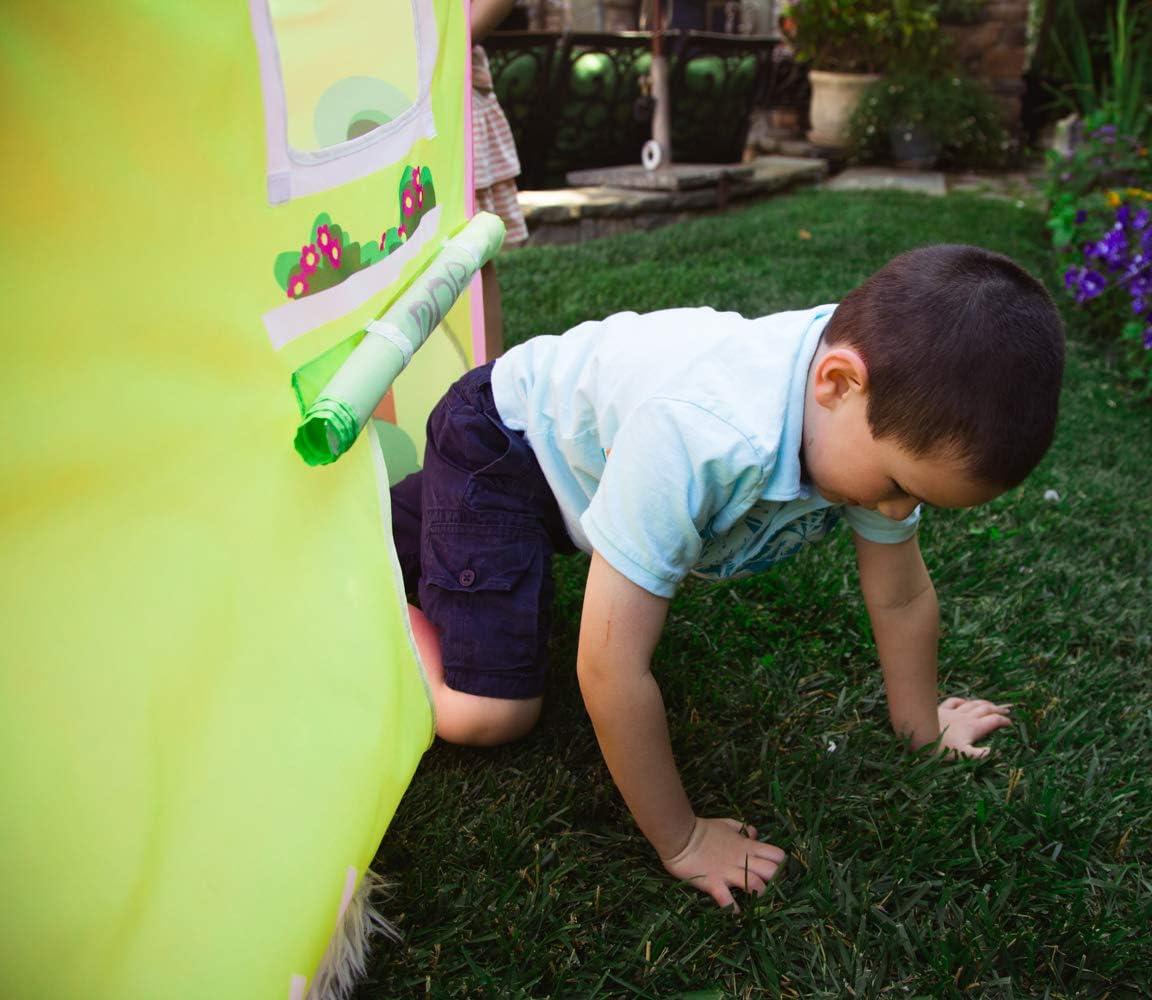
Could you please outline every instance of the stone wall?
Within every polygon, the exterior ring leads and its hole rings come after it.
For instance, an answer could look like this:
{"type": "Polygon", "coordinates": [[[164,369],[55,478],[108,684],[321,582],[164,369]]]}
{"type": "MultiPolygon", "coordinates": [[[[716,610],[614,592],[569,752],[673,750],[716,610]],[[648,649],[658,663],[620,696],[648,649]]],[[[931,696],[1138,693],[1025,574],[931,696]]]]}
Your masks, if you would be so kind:
{"type": "Polygon", "coordinates": [[[955,41],[955,51],[965,72],[986,84],[1002,105],[1005,124],[1012,128],[1018,125],[1024,88],[1023,75],[1027,62],[1027,42],[1028,0],[989,0],[973,24],[947,26],[944,30],[955,41]]]}
{"type": "MultiPolygon", "coordinates": [[[[573,27],[572,18],[573,11],[572,4],[563,0],[523,0],[522,5],[526,10],[529,30],[538,31],[552,31],[557,32],[569,30],[573,27]]],[[[582,4],[581,12],[594,10],[594,5],[582,4]]]]}
{"type": "Polygon", "coordinates": [[[633,31],[638,29],[640,21],[639,14],[639,4],[633,0],[604,0],[602,7],[605,31],[633,31]]]}

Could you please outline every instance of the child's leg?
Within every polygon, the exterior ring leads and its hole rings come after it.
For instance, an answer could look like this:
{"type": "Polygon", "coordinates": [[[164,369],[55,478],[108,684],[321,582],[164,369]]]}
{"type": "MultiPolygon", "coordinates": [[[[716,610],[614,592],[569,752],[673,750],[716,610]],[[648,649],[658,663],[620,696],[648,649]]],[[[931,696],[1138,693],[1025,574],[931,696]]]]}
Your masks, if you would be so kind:
{"type": "Polygon", "coordinates": [[[509,699],[477,696],[454,690],[445,683],[438,630],[419,609],[409,605],[409,614],[414,635],[432,694],[436,715],[436,733],[447,742],[477,746],[493,746],[519,739],[531,730],[539,717],[543,699],[539,697],[524,699],[509,699]]]}
{"type": "Polygon", "coordinates": [[[550,561],[554,551],[574,551],[549,487],[524,435],[507,429],[500,419],[491,391],[491,365],[468,372],[452,387],[430,415],[418,501],[406,492],[407,480],[393,490],[394,531],[419,527],[418,593],[420,610],[410,615],[436,709],[438,735],[451,742],[489,746],[519,738],[529,731],[539,717],[548,665],[548,638],[554,592],[550,561]]]}

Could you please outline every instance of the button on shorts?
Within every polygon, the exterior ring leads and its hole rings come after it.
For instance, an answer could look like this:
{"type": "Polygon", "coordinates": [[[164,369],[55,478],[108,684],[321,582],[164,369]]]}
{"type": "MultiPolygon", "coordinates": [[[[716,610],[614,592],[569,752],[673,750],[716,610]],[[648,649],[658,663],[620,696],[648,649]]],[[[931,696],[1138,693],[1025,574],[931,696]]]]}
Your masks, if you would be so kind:
{"type": "Polygon", "coordinates": [[[505,427],[493,403],[490,363],[466,374],[450,389],[429,416],[424,467],[392,488],[393,533],[408,594],[415,595],[426,617],[439,628],[446,683],[453,689],[476,695],[514,699],[535,697],[543,693],[548,664],[547,651],[554,591],[550,556],[574,551],[555,500],[524,434],[505,427]]]}

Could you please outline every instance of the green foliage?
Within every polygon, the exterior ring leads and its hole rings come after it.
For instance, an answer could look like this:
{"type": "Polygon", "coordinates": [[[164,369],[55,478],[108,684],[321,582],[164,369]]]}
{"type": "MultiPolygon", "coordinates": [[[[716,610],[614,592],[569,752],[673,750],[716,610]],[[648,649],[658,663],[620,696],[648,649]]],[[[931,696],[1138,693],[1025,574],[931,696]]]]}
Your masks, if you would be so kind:
{"type": "MultiPolygon", "coordinates": [[[[425,756],[373,866],[396,882],[384,912],[401,929],[402,943],[382,942],[356,998],[671,998],[701,990],[728,998],[1070,998],[1152,996],[1152,772],[1146,764],[1152,737],[1152,579],[1151,414],[1121,391],[1097,354],[1073,339],[1056,443],[1033,477],[1013,493],[974,511],[931,511],[925,517],[921,543],[944,609],[941,684],[945,691],[1015,702],[1016,726],[995,736],[987,761],[948,763],[904,752],[888,728],[880,676],[857,589],[847,531],[763,576],[713,586],[689,580],[675,597],[654,663],[686,789],[702,813],[745,817],[790,854],[788,875],[734,916],[666,876],[624,809],[599,754],[573,669],[587,559],[558,559],[551,674],[541,724],[524,742],[486,751],[436,744],[425,756]]],[[[708,304],[753,315],[837,300],[897,252],[934,241],[978,243],[1011,256],[1035,274],[1053,275],[1040,211],[956,194],[940,200],[895,193],[809,192],[681,225],[566,247],[526,248],[497,260],[511,342],[621,310],[708,304]]]]}
{"type": "Polygon", "coordinates": [[[1107,110],[1097,110],[1070,130],[1068,152],[1049,152],[1046,162],[1046,184],[1049,212],[1046,222],[1055,251],[1057,272],[1063,275],[1066,294],[1075,302],[1068,321],[1082,334],[1096,341],[1112,356],[1121,373],[1143,397],[1152,401],[1152,224],[1148,221],[1152,202],[1152,163],[1143,139],[1122,133],[1107,117],[1107,110]]]}
{"type": "Polygon", "coordinates": [[[940,0],[938,7],[938,18],[941,24],[960,25],[971,24],[978,21],[986,6],[986,0],[940,0]]]}
{"type": "Polygon", "coordinates": [[[865,90],[851,120],[849,130],[853,158],[860,162],[884,162],[894,160],[894,134],[901,132],[919,131],[929,138],[940,166],[970,168],[994,168],[1006,166],[1016,154],[1013,145],[1002,123],[1000,111],[991,95],[977,82],[958,76],[920,75],[899,74],[885,77],[865,90]]]}
{"type": "Polygon", "coordinates": [[[1119,0],[1105,15],[1103,36],[1090,36],[1080,16],[1075,0],[1061,0],[1058,12],[1058,30],[1054,30],[1050,39],[1056,63],[1068,84],[1056,93],[1056,98],[1069,111],[1085,116],[1095,116],[1116,126],[1122,134],[1148,139],[1152,122],[1152,28],[1146,8],[1129,9],[1128,0],[1119,0]]]}
{"type": "Polygon", "coordinates": [[[845,72],[882,72],[897,66],[910,71],[939,64],[944,42],[939,30],[939,4],[922,0],[803,0],[788,7],[784,14],[795,25],[792,39],[798,58],[811,62],[815,69],[845,72]]]}
{"type": "Polygon", "coordinates": [[[1123,131],[1105,111],[1099,110],[1089,114],[1081,121],[1073,123],[1068,133],[1068,145],[1065,151],[1052,150],[1046,156],[1045,194],[1051,201],[1068,194],[1077,197],[1111,188],[1152,187],[1152,162],[1149,158],[1147,144],[1143,138],[1123,131]]]}

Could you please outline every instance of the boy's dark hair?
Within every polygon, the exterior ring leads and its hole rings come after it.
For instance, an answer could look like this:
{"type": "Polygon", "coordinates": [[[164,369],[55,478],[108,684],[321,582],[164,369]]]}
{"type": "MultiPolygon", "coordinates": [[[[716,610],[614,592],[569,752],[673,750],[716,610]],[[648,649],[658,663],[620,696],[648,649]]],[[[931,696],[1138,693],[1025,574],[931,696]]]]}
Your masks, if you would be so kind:
{"type": "Polygon", "coordinates": [[[974,246],[938,245],[912,250],[897,257],[843,298],[823,334],[826,344],[847,343],[861,354],[869,373],[867,416],[874,437],[894,439],[919,458],[951,447],[966,465],[968,474],[978,481],[1007,489],[1023,481],[1047,451],[1054,433],[1064,361],[1063,323],[1045,287],[1009,258],[974,246]]]}

